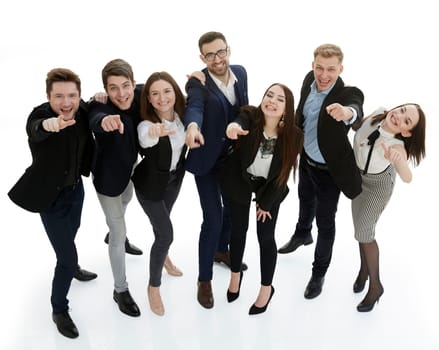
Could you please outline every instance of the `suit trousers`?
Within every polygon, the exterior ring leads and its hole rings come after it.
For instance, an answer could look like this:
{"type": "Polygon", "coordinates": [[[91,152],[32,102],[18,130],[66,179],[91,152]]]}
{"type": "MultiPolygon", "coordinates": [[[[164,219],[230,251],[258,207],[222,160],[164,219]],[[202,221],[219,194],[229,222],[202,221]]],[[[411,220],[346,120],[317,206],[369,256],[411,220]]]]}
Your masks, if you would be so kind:
{"type": "Polygon", "coordinates": [[[125,292],[128,289],[128,285],[126,277],[125,254],[126,227],[125,216],[126,209],[133,196],[133,184],[130,180],[128,184],[122,193],[118,196],[112,197],[97,193],[98,198],[104,213],[109,230],[109,258],[114,280],[114,288],[117,293],[125,292]]]}
{"type": "Polygon", "coordinates": [[[314,255],[312,274],[317,277],[325,276],[331,260],[336,229],[335,224],[335,219],[340,195],[340,191],[333,180],[329,171],[311,165],[307,162],[305,157],[301,156],[299,171],[298,194],[300,203],[299,216],[294,235],[303,238],[311,235],[312,224],[315,217],[318,230],[317,240],[314,255]]]}
{"type": "MultiPolygon", "coordinates": [[[[267,218],[264,223],[260,220],[256,222],[256,228],[259,247],[260,262],[261,284],[265,286],[271,286],[275,270],[277,259],[277,248],[274,235],[280,204],[276,204],[271,208],[270,212],[272,219],[267,218]]],[[[250,204],[245,205],[232,200],[230,200],[231,226],[230,252],[231,262],[231,272],[240,272],[246,243],[246,239],[249,223],[249,218],[250,204]]]]}
{"type": "Polygon", "coordinates": [[[179,194],[184,174],[177,175],[176,173],[171,172],[170,178],[163,195],[163,199],[155,201],[146,199],[140,192],[136,191],[136,195],[139,203],[148,217],[152,226],[155,238],[150,251],[150,259],[149,270],[150,274],[149,283],[150,286],[157,287],[161,285],[161,280],[163,267],[169,248],[173,241],[173,227],[170,216],[174,204],[179,194]]]}
{"type": "Polygon", "coordinates": [[[52,283],[51,302],[52,308],[54,313],[60,313],[68,310],[68,301],[67,296],[74,274],[78,267],[78,259],[77,252],[74,240],[77,232],[80,226],[84,195],[83,182],[80,180],[75,186],[70,186],[62,190],[56,200],[50,208],[40,213],[41,219],[48,237],[56,255],[56,266],[52,283]]]}
{"type": "Polygon", "coordinates": [[[213,272],[213,264],[214,254],[216,251],[227,252],[230,239],[230,213],[227,201],[224,197],[221,191],[216,170],[213,170],[202,176],[195,175],[195,180],[199,196],[203,217],[199,239],[199,270],[198,281],[208,281],[212,280],[213,272]]]}

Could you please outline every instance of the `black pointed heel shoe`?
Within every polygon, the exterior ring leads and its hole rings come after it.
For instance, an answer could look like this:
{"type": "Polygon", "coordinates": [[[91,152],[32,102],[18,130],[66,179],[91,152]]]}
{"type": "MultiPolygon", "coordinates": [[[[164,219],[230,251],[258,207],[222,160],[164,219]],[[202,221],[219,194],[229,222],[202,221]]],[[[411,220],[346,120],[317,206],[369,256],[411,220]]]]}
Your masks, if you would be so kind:
{"type": "Polygon", "coordinates": [[[243,277],[243,271],[241,270],[240,274],[240,278],[238,290],[237,292],[229,292],[231,291],[227,290],[227,301],[230,303],[236,300],[239,296],[240,292],[241,284],[243,277]]]}
{"type": "Polygon", "coordinates": [[[359,293],[363,291],[365,287],[366,282],[368,278],[367,278],[364,280],[360,279],[360,276],[358,276],[353,285],[353,292],[355,293],[359,293]]]}
{"type": "Polygon", "coordinates": [[[254,304],[250,307],[249,311],[249,315],[253,315],[263,313],[266,311],[267,307],[271,300],[275,290],[273,286],[271,286],[271,293],[269,298],[266,304],[262,307],[258,307],[254,304]]]}
{"type": "Polygon", "coordinates": [[[377,305],[378,303],[380,298],[384,292],[384,289],[381,289],[377,295],[373,297],[368,300],[367,301],[368,297],[366,294],[366,296],[361,303],[357,305],[357,311],[360,312],[368,312],[372,311],[376,303],[377,305]]]}

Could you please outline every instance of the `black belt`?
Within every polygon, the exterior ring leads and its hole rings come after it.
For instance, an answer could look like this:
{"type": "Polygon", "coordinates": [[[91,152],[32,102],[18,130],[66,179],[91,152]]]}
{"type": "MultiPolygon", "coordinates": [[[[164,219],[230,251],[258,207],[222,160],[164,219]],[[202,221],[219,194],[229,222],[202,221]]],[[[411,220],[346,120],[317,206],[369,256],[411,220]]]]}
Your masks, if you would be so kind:
{"type": "Polygon", "coordinates": [[[316,162],[310,158],[310,157],[305,154],[305,159],[308,164],[309,165],[315,168],[322,170],[327,170],[329,169],[327,165],[327,164],[316,162]]]}
{"type": "Polygon", "coordinates": [[[63,189],[65,191],[72,191],[77,187],[81,180],[81,178],[78,178],[73,184],[65,186],[63,189]]]}

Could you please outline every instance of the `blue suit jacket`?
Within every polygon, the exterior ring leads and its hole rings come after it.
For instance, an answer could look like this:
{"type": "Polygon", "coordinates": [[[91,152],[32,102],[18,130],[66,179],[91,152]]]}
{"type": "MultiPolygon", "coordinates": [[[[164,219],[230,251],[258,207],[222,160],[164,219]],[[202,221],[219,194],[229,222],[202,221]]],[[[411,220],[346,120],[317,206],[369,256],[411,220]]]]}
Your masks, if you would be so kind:
{"type": "Polygon", "coordinates": [[[206,76],[206,83],[204,87],[197,78],[192,78],[186,83],[187,101],[184,120],[186,126],[195,121],[199,127],[204,138],[205,145],[189,151],[186,161],[186,170],[196,175],[204,175],[217,165],[217,163],[224,151],[230,144],[230,140],[227,139],[225,132],[228,123],[234,120],[238,111],[239,107],[248,104],[248,99],[247,74],[244,67],[236,65],[229,66],[237,79],[235,86],[235,90],[237,101],[237,108],[231,108],[230,104],[227,99],[209,75],[206,67],[203,71],[206,76]]]}

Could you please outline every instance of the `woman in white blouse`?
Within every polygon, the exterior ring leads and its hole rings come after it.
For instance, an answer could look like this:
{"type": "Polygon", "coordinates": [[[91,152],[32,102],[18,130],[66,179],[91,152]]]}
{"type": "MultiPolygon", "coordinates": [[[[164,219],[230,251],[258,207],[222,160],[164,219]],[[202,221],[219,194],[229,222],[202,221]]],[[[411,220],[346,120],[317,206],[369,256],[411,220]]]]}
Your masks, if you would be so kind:
{"type": "Polygon", "coordinates": [[[359,243],[361,263],[360,270],[353,286],[353,292],[360,293],[364,288],[366,282],[369,278],[369,288],[365,297],[357,307],[358,312],[367,312],[372,310],[384,291],[379,275],[379,252],[378,245],[375,239],[375,227],[380,216],[389,201],[393,191],[396,174],[405,182],[411,182],[412,174],[408,162],[409,158],[417,166],[425,156],[425,115],[418,104],[409,103],[398,106],[388,111],[383,110],[374,113],[363,121],[354,138],[354,151],[357,164],[362,174],[362,193],[352,200],[352,213],[356,239],[359,243]]]}
{"type": "Polygon", "coordinates": [[[138,134],[142,159],[134,171],[132,178],[138,200],[151,222],[155,238],[151,248],[150,257],[148,295],[151,311],[160,316],[164,314],[164,308],[160,293],[162,271],[164,266],[168,272],[172,270],[174,275],[183,274],[174,266],[170,269],[166,264],[168,251],[173,239],[173,227],[170,217],[170,213],[179,193],[185,172],[184,164],[186,149],[185,142],[185,132],[182,120],[185,106],[185,97],[174,79],[166,72],[155,72],[147,80],[143,88],[141,96],[141,116],[143,120],[138,126],[138,134]]]}

